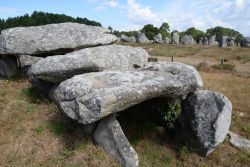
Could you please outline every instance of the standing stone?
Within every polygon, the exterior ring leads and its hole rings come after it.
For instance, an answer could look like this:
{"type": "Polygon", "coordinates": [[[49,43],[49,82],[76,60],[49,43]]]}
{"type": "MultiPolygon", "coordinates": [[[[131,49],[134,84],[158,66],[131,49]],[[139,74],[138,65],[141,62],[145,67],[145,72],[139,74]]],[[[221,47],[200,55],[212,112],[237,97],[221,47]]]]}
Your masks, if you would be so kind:
{"type": "Polygon", "coordinates": [[[116,36],[109,33],[108,29],[102,27],[83,25],[85,24],[71,23],[61,23],[59,24],[51,24],[42,26],[28,27],[19,27],[8,29],[2,31],[0,37],[0,54],[13,55],[37,55],[42,56],[50,54],[61,54],[72,51],[76,49],[89,47],[94,46],[110,44],[116,41],[116,36]]]}
{"type": "Polygon", "coordinates": [[[154,37],[154,43],[163,43],[162,39],[162,35],[160,33],[154,37]]]}
{"type": "Polygon", "coordinates": [[[185,45],[190,45],[190,39],[188,35],[184,35],[181,39],[181,43],[185,45]]]}
{"type": "Polygon", "coordinates": [[[188,35],[189,39],[189,45],[191,45],[195,44],[195,40],[193,39],[192,35],[188,35]]]}
{"type": "Polygon", "coordinates": [[[135,37],[133,36],[132,36],[128,38],[130,43],[135,43],[136,41],[135,37]]]}
{"type": "Polygon", "coordinates": [[[221,40],[220,41],[219,46],[222,47],[222,48],[227,46],[227,42],[228,36],[222,36],[221,40]]]}
{"type": "Polygon", "coordinates": [[[150,43],[150,41],[146,36],[145,34],[139,31],[138,31],[135,36],[137,44],[138,43],[150,43]]]}
{"type": "Polygon", "coordinates": [[[114,115],[105,118],[101,120],[97,128],[94,133],[94,141],[100,146],[108,153],[114,157],[120,164],[123,167],[137,167],[139,166],[139,162],[138,155],[130,144],[123,132],[121,127],[119,123],[116,119],[114,115]]]}
{"type": "Polygon", "coordinates": [[[54,83],[59,83],[76,75],[85,73],[101,71],[106,70],[133,70],[138,67],[142,67],[147,62],[149,55],[145,50],[141,48],[137,48],[129,46],[122,46],[113,44],[115,45],[100,46],[92,48],[88,48],[84,49],[64,55],[51,56],[43,59],[32,65],[28,76],[32,76],[35,78],[54,83]]]}
{"type": "Polygon", "coordinates": [[[165,43],[168,44],[172,43],[171,42],[171,39],[168,37],[165,38],[165,43]]]}
{"type": "Polygon", "coordinates": [[[248,37],[244,38],[241,42],[241,46],[244,47],[250,47],[250,37],[248,37]]]}
{"type": "Polygon", "coordinates": [[[0,57],[0,78],[9,78],[17,74],[18,72],[18,66],[17,61],[15,56],[10,56],[10,55],[8,56],[4,56],[0,57]]]}
{"type": "Polygon", "coordinates": [[[203,41],[202,43],[203,39],[204,38],[200,38],[199,43],[197,44],[202,45],[203,41]]]}
{"type": "Polygon", "coordinates": [[[203,155],[207,155],[211,153],[217,146],[223,142],[229,130],[230,124],[231,124],[232,106],[231,102],[224,95],[220,93],[204,90],[200,90],[189,94],[187,98],[182,103],[182,115],[183,131],[184,135],[187,140],[194,148],[197,151],[203,155]]]}
{"type": "Polygon", "coordinates": [[[217,36],[211,36],[209,39],[209,40],[208,44],[212,46],[215,46],[217,44],[216,37],[217,36]]]}
{"type": "Polygon", "coordinates": [[[208,45],[208,38],[207,37],[203,37],[202,45],[203,44],[204,45],[208,45]]]}
{"type": "Polygon", "coordinates": [[[172,44],[179,44],[179,34],[176,32],[174,32],[172,38],[172,44]]]}
{"type": "Polygon", "coordinates": [[[122,42],[129,42],[129,39],[126,35],[122,34],[120,38],[122,42]]]}

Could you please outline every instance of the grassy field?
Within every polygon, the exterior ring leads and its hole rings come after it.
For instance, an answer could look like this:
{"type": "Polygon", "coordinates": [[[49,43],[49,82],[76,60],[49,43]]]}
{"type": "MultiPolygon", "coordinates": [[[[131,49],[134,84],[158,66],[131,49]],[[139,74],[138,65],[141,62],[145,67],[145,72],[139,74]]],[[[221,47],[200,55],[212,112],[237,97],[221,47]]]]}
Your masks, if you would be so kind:
{"type": "MultiPolygon", "coordinates": [[[[68,120],[61,115],[55,105],[50,102],[41,96],[39,92],[30,85],[26,79],[15,78],[10,80],[4,80],[0,81],[0,166],[53,166],[72,166],[76,167],[80,166],[97,167],[101,166],[105,167],[120,166],[102,150],[93,145],[91,136],[84,135],[80,126],[74,122],[68,120]]],[[[175,138],[169,133],[149,122],[135,120],[118,117],[126,135],[138,154],[140,161],[140,166],[153,167],[180,166],[196,166],[200,167],[221,166],[249,166],[250,162],[250,154],[232,147],[227,140],[207,158],[202,157],[192,152],[188,147],[177,142],[175,138]]],[[[233,71],[215,70],[206,69],[200,72],[204,80],[204,88],[224,93],[233,102],[233,116],[231,128],[234,131],[250,139],[250,77],[239,75],[233,71]]],[[[216,61],[220,56],[214,53],[218,50],[218,54],[228,55],[228,61],[239,61],[236,66],[241,64],[246,65],[249,61],[243,62],[234,58],[234,55],[245,55],[248,59],[250,55],[250,49],[242,49],[238,48],[234,49],[234,53],[227,48],[221,51],[219,48],[180,46],[164,46],[149,45],[141,47],[145,48],[154,56],[160,56],[167,59],[170,55],[159,55],[155,53],[162,49],[166,53],[174,53],[176,58],[178,54],[182,57],[190,58],[197,57],[206,61],[208,57],[216,61]],[[205,56],[205,51],[215,56],[205,56]]],[[[244,73],[245,67],[244,71],[238,71],[244,73]]]]}

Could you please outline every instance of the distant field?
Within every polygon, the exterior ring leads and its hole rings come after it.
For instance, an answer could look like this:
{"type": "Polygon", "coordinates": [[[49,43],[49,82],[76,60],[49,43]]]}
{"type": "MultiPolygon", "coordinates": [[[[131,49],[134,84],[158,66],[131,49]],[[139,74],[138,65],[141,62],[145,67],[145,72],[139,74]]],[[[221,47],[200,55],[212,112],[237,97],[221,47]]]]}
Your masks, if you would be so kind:
{"type": "MultiPolygon", "coordinates": [[[[17,78],[15,79],[0,81],[0,166],[44,166],[55,167],[74,166],[107,167],[118,166],[116,162],[103,151],[93,145],[91,137],[83,135],[82,131],[79,125],[62,117],[55,105],[42,97],[36,89],[32,88],[26,79],[21,79],[17,78]]],[[[183,62],[189,61],[191,65],[196,61],[191,59],[207,60],[209,65],[219,62],[220,58],[222,57],[235,64],[237,70],[243,68],[237,72],[206,68],[200,72],[204,80],[204,89],[207,89],[221,92],[227,96],[233,103],[233,116],[231,130],[232,130],[250,139],[250,77],[238,74],[248,70],[249,63],[250,49],[234,48],[227,48],[223,49],[212,47],[144,45],[143,47],[149,51],[151,55],[170,60],[170,56],[174,55],[174,59],[183,58],[183,62]],[[244,60],[237,59],[237,56],[242,56],[244,60]]],[[[181,166],[197,166],[201,167],[220,166],[249,166],[250,162],[250,154],[239,150],[233,147],[226,141],[208,157],[204,158],[192,152],[185,146],[179,144],[168,132],[164,132],[162,128],[145,122],[122,119],[121,124],[129,140],[139,155],[141,166],[152,167],[181,166]]]]}

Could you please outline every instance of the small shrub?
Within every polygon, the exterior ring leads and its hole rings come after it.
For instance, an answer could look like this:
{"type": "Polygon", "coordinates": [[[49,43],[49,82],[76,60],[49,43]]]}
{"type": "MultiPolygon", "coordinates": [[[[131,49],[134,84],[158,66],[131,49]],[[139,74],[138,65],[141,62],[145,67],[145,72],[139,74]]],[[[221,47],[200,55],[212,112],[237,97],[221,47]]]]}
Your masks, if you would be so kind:
{"type": "Polygon", "coordinates": [[[21,91],[21,96],[26,98],[30,100],[32,102],[38,102],[42,99],[42,95],[41,94],[38,90],[37,88],[33,87],[29,87],[27,88],[23,88],[21,91]]]}
{"type": "Polygon", "coordinates": [[[40,125],[34,129],[36,133],[40,134],[41,133],[44,131],[44,127],[41,125],[40,125]]]}
{"type": "Polygon", "coordinates": [[[184,146],[180,148],[179,151],[178,155],[179,159],[183,161],[187,159],[189,155],[189,150],[187,146],[184,146]]]}
{"type": "Polygon", "coordinates": [[[217,69],[231,71],[235,68],[235,65],[233,64],[225,63],[223,64],[213,65],[212,67],[215,69],[217,69]]]}
{"type": "Polygon", "coordinates": [[[248,55],[238,55],[236,56],[236,60],[237,60],[243,63],[246,63],[250,61],[250,56],[248,55]]]}
{"type": "Polygon", "coordinates": [[[66,123],[61,121],[56,121],[58,122],[53,122],[50,126],[50,128],[51,132],[58,136],[59,136],[66,133],[67,132],[67,128],[66,123]]]}
{"type": "Polygon", "coordinates": [[[166,127],[170,129],[174,128],[176,125],[180,117],[181,111],[181,109],[180,104],[177,104],[174,106],[170,103],[169,102],[165,104],[163,112],[162,111],[161,116],[166,127]]]}

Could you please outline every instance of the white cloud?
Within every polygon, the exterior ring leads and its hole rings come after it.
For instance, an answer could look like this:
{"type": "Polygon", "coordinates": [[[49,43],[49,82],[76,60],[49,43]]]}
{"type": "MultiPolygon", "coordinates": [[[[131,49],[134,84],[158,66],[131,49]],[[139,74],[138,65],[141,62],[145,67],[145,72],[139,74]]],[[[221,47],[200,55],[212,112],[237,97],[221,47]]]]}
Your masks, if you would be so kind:
{"type": "Polygon", "coordinates": [[[128,9],[128,16],[132,21],[139,22],[147,22],[151,23],[159,21],[159,20],[156,14],[152,11],[151,10],[148,6],[144,6],[138,3],[137,4],[135,0],[129,0],[127,1],[128,9]]]}
{"type": "Polygon", "coordinates": [[[240,7],[244,5],[245,1],[246,0],[236,0],[235,3],[238,7],[240,7]]]}
{"type": "MultiPolygon", "coordinates": [[[[0,13],[14,15],[21,15],[26,13],[28,13],[22,10],[20,10],[15,8],[3,7],[0,6],[0,13]]],[[[31,11],[28,11],[29,14],[31,11]]]]}
{"type": "Polygon", "coordinates": [[[118,6],[119,5],[118,1],[114,0],[110,0],[106,2],[105,3],[106,6],[114,8],[118,6]]]}
{"type": "Polygon", "coordinates": [[[93,9],[94,12],[98,12],[102,11],[106,9],[107,8],[103,6],[99,6],[93,9]]]}

